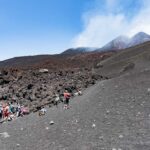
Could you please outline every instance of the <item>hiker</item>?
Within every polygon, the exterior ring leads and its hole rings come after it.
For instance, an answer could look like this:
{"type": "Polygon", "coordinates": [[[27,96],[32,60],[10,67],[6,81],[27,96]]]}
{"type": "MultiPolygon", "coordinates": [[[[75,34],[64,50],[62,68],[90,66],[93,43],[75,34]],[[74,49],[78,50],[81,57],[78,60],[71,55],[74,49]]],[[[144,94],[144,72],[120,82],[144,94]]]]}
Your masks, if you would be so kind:
{"type": "Polygon", "coordinates": [[[62,92],[60,95],[59,93],[60,102],[64,102],[64,94],[62,92]]]}
{"type": "Polygon", "coordinates": [[[14,106],[12,101],[10,104],[9,102],[9,112],[12,114],[16,113],[15,112],[14,106]]]}
{"type": "Polygon", "coordinates": [[[22,116],[25,115],[29,114],[29,108],[24,106],[21,106],[21,114],[22,116]]]}
{"type": "Polygon", "coordinates": [[[77,89],[78,95],[81,96],[82,95],[82,91],[79,89],[77,89]]]}
{"type": "Polygon", "coordinates": [[[58,104],[60,100],[60,98],[58,94],[55,94],[55,104],[57,108],[58,106],[58,104]]]}
{"type": "Polygon", "coordinates": [[[1,103],[0,106],[0,119],[2,119],[3,109],[1,103]]]}
{"type": "Polygon", "coordinates": [[[69,101],[71,96],[69,92],[66,90],[65,89],[64,96],[64,109],[69,109],[69,101]]]}
{"type": "Polygon", "coordinates": [[[82,91],[80,89],[76,89],[76,92],[72,95],[77,96],[81,96],[82,95],[82,91]]]}
{"type": "Polygon", "coordinates": [[[18,118],[21,114],[21,107],[19,103],[17,103],[16,114],[16,115],[18,118]]]}
{"type": "Polygon", "coordinates": [[[6,120],[8,119],[9,115],[9,104],[3,104],[3,119],[6,120]]]}
{"type": "Polygon", "coordinates": [[[45,115],[47,110],[46,110],[43,106],[41,110],[39,110],[39,116],[45,115]]]}

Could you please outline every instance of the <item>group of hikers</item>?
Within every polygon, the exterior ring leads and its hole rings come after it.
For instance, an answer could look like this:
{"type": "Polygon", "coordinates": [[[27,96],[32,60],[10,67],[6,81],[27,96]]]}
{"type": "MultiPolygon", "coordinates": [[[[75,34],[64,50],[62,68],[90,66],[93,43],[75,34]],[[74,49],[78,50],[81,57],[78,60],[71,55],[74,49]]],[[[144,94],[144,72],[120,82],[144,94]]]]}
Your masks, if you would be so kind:
{"type": "MultiPolygon", "coordinates": [[[[21,116],[23,116],[27,114],[29,114],[29,108],[27,107],[21,106],[19,103],[15,102],[6,102],[4,101],[0,103],[0,121],[1,123],[5,121],[10,121],[15,119],[21,116]]],[[[67,91],[69,90],[65,90],[63,94],[63,98],[61,98],[59,94],[54,94],[54,103],[58,108],[58,104],[61,100],[64,104],[64,109],[69,109],[69,102],[72,95],[76,96],[78,95],[82,95],[82,92],[79,90],[77,90],[77,92],[73,94],[69,92],[67,91]]],[[[39,110],[39,116],[44,115],[46,113],[46,109],[44,107],[40,107],[39,110]]]]}
{"type": "MultiPolygon", "coordinates": [[[[68,92],[68,90],[65,90],[63,94],[61,94],[61,95],[57,93],[58,94],[54,93],[53,105],[54,104],[58,109],[58,104],[61,102],[63,102],[64,106],[62,107],[65,109],[69,109],[70,108],[69,103],[71,97],[73,96],[82,95],[82,94],[81,90],[77,90],[77,92],[76,93],[68,92]]],[[[47,110],[46,109],[43,105],[43,107],[39,106],[41,107],[37,107],[38,112],[39,116],[45,115],[47,110]]]]}
{"type": "Polygon", "coordinates": [[[9,121],[16,119],[18,117],[22,116],[26,114],[29,114],[29,109],[26,107],[22,106],[18,103],[8,102],[2,102],[0,105],[0,122],[9,121]]]}

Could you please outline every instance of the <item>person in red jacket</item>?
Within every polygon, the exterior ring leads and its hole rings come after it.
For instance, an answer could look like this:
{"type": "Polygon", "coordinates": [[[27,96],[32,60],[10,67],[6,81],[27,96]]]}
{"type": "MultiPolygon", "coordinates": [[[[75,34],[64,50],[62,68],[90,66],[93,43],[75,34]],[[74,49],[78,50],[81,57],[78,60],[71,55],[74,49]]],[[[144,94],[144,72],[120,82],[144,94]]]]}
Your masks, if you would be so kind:
{"type": "Polygon", "coordinates": [[[8,119],[10,113],[9,112],[9,105],[7,104],[3,104],[3,119],[6,120],[8,119]]]}
{"type": "Polygon", "coordinates": [[[67,90],[65,90],[64,95],[64,109],[69,109],[69,102],[71,95],[67,90]]]}

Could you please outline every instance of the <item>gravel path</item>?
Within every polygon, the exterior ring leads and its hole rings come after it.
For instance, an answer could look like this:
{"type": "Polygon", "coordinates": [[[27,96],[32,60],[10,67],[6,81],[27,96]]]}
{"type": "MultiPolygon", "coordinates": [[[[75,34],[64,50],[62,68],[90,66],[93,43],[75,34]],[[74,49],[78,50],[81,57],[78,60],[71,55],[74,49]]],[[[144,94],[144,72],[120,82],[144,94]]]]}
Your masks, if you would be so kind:
{"type": "Polygon", "coordinates": [[[61,103],[58,107],[49,108],[46,115],[42,117],[38,117],[37,113],[27,116],[23,118],[20,118],[15,121],[7,123],[0,125],[0,150],[149,150],[150,148],[150,83],[150,71],[145,71],[135,75],[127,75],[117,78],[105,81],[102,81],[84,91],[83,96],[79,96],[71,99],[71,108],[68,110],[63,110],[61,103]],[[50,125],[50,121],[54,121],[54,125],[50,125]]]}

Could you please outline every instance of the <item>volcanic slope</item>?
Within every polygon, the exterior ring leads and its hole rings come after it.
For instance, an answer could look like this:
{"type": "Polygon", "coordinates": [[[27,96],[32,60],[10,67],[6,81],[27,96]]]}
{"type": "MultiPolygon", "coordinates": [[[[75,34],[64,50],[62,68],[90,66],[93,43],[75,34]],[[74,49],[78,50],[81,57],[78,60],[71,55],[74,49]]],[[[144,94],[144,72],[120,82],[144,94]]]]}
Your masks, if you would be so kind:
{"type": "Polygon", "coordinates": [[[149,99],[150,95],[150,80],[149,55],[150,43],[148,42],[141,45],[123,51],[108,59],[101,64],[98,73],[108,73],[112,79],[102,81],[84,91],[82,96],[79,96],[71,99],[71,108],[64,111],[61,103],[58,107],[47,108],[47,112],[45,116],[39,117],[37,113],[34,113],[27,116],[8,123],[0,124],[0,149],[3,150],[72,150],[149,150],[150,146],[150,103],[149,99]],[[126,66],[131,63],[135,64],[130,67],[126,66]],[[50,125],[50,121],[54,121],[54,125],[50,125]]]}
{"type": "Polygon", "coordinates": [[[71,108],[67,110],[63,110],[61,103],[58,108],[54,107],[47,109],[47,113],[44,117],[40,117],[35,113],[30,115],[16,120],[11,122],[0,125],[0,149],[3,150],[63,150],[111,150],[115,149],[128,150],[149,150],[150,144],[149,140],[150,138],[150,103],[149,99],[150,77],[150,70],[146,70],[137,74],[124,75],[120,77],[100,82],[83,92],[83,96],[79,96],[72,99],[70,104],[71,108]],[[48,123],[53,120],[54,122],[53,126],[48,123]]]}
{"type": "Polygon", "coordinates": [[[28,70],[32,69],[33,70],[41,68],[46,68],[50,70],[56,70],[78,68],[87,67],[89,68],[93,66],[93,64],[95,64],[99,62],[101,60],[103,60],[111,56],[117,52],[112,51],[106,52],[84,52],[78,53],[78,49],[76,54],[76,51],[77,50],[72,50],[75,51],[75,52],[71,53],[72,51],[69,53],[60,54],[56,55],[41,55],[29,56],[17,57],[9,59],[2,61],[0,61],[0,69],[4,69],[17,68],[23,70],[28,70]]]}
{"type": "Polygon", "coordinates": [[[145,69],[150,69],[150,42],[146,42],[144,43],[139,45],[123,50],[119,52],[115,55],[101,62],[97,65],[97,68],[99,68],[97,72],[102,75],[105,74],[106,76],[113,77],[124,74],[125,73],[137,72],[141,71],[145,69]]]}

